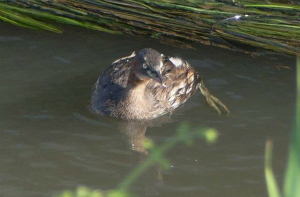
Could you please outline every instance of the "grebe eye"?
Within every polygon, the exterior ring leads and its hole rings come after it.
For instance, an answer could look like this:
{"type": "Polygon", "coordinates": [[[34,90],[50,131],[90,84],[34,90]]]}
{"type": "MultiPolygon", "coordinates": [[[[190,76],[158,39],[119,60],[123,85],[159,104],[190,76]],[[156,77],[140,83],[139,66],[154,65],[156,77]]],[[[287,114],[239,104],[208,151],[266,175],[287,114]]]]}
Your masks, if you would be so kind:
{"type": "Polygon", "coordinates": [[[148,67],[144,62],[143,65],[142,65],[144,69],[147,69],[148,67]]]}

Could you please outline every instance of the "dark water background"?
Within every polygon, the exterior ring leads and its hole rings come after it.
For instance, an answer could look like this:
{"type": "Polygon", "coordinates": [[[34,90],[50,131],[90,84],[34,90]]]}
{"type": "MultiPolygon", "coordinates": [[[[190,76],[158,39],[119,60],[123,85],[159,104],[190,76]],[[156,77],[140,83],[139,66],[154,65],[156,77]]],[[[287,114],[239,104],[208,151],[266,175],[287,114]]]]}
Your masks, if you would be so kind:
{"type": "Polygon", "coordinates": [[[277,179],[282,183],[287,153],[288,140],[293,120],[295,104],[295,58],[263,51],[263,56],[256,58],[240,53],[202,45],[198,45],[196,50],[186,50],[164,45],[157,41],[125,35],[119,36],[72,27],[64,27],[64,34],[56,34],[19,28],[0,22],[0,196],[13,197],[50,196],[65,189],[74,189],[80,185],[107,190],[116,188],[123,178],[146,157],[141,149],[132,150],[132,143],[136,145],[146,137],[153,139],[155,143],[160,144],[175,134],[178,125],[184,121],[188,121],[195,127],[200,125],[219,129],[220,137],[216,144],[208,145],[199,139],[194,146],[178,145],[166,155],[172,166],[169,170],[163,171],[157,167],[151,168],[131,189],[138,196],[172,196],[247,197],[267,196],[264,175],[264,150],[266,138],[273,138],[275,143],[273,164],[277,179]],[[205,79],[207,87],[228,106],[231,111],[230,116],[220,116],[207,105],[199,92],[171,116],[171,120],[164,120],[151,126],[143,125],[131,125],[93,114],[89,108],[93,85],[101,72],[117,58],[128,55],[133,51],[146,47],[152,47],[167,55],[177,55],[189,61],[205,79]]]}

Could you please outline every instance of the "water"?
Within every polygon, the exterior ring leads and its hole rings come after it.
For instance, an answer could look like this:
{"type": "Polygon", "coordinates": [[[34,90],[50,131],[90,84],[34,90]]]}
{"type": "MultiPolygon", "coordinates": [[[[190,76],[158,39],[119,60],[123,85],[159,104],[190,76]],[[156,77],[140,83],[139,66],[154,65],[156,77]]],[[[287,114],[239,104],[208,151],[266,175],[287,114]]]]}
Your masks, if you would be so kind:
{"type": "Polygon", "coordinates": [[[144,150],[137,145],[146,137],[152,139],[159,145],[175,134],[177,127],[184,121],[188,121],[195,127],[199,125],[219,129],[220,137],[216,144],[210,146],[198,139],[193,146],[177,145],[166,156],[172,166],[168,171],[157,167],[150,168],[132,187],[132,192],[139,196],[220,196],[224,197],[241,196],[267,196],[264,175],[264,148],[267,137],[275,140],[273,164],[277,179],[282,183],[287,155],[288,141],[294,114],[295,100],[295,58],[265,52],[262,57],[254,58],[244,54],[207,46],[198,45],[196,50],[186,50],[164,45],[156,41],[126,35],[122,36],[112,35],[71,27],[65,27],[65,34],[56,34],[19,28],[0,22],[0,151],[0,196],[10,197],[49,196],[66,189],[74,189],[80,185],[107,190],[116,188],[128,173],[147,157],[144,150]],[[113,61],[143,47],[152,47],[165,54],[178,55],[188,60],[205,79],[207,87],[232,110],[229,116],[220,116],[207,105],[199,92],[169,118],[160,119],[151,125],[137,125],[118,121],[93,114],[89,108],[93,85],[102,71],[113,61]]]}

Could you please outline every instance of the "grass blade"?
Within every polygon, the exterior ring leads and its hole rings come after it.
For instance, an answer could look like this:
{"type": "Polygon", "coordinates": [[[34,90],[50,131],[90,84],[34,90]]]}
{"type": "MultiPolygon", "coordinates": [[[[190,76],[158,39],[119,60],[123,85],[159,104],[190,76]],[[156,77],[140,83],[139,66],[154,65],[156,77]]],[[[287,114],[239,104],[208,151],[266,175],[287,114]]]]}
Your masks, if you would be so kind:
{"type": "Polygon", "coordinates": [[[52,25],[42,22],[39,21],[26,16],[12,11],[7,9],[3,9],[0,3],[0,13],[1,19],[2,19],[13,24],[16,24],[20,26],[36,29],[43,30],[45,30],[57,33],[61,33],[63,31],[58,28],[52,25]]]}
{"type": "Polygon", "coordinates": [[[296,116],[295,125],[293,130],[290,148],[289,155],[288,164],[286,174],[284,187],[284,191],[285,197],[293,197],[300,196],[300,56],[298,56],[297,59],[297,87],[296,108],[296,116]]]}
{"type": "Polygon", "coordinates": [[[273,144],[271,140],[267,140],[266,144],[265,155],[265,175],[266,181],[269,197],[279,197],[281,196],[280,193],[275,177],[272,168],[272,152],[273,144]]]}
{"type": "Polygon", "coordinates": [[[75,25],[82,27],[114,34],[123,33],[128,33],[158,39],[162,42],[172,45],[181,46],[192,47],[192,43],[196,42],[204,44],[217,46],[233,50],[246,52],[255,55],[255,51],[248,47],[247,45],[271,50],[283,53],[296,55],[300,54],[300,23],[299,19],[300,3],[291,4],[287,3],[271,3],[261,0],[240,0],[235,3],[231,0],[201,0],[197,1],[185,0],[86,0],[67,0],[45,1],[36,0],[20,1],[0,1],[1,20],[20,26],[57,32],[61,30],[47,23],[49,20],[61,23],[75,25]]]}

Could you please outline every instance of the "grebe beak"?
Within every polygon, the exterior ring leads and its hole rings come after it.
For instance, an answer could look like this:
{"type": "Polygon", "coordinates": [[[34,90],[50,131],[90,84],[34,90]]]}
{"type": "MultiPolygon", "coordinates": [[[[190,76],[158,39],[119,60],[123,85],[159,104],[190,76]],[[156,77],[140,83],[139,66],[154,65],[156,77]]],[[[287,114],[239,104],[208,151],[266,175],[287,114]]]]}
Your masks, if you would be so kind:
{"type": "Polygon", "coordinates": [[[166,84],[164,83],[163,82],[161,75],[156,75],[158,76],[151,78],[160,84],[163,88],[163,89],[167,88],[166,84]]]}
{"type": "Polygon", "coordinates": [[[153,73],[152,78],[152,79],[162,85],[163,85],[163,81],[161,75],[157,73],[153,73]]]}
{"type": "Polygon", "coordinates": [[[154,71],[150,72],[152,71],[148,71],[147,73],[151,79],[152,79],[164,87],[166,86],[163,84],[163,80],[162,77],[158,72],[154,71]]]}

